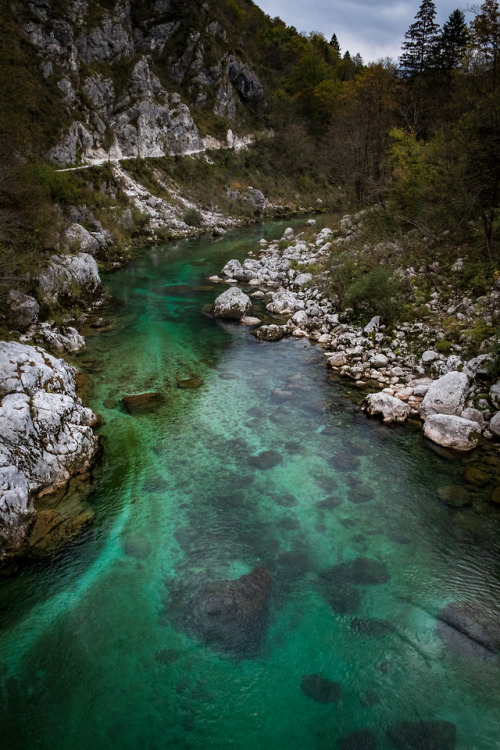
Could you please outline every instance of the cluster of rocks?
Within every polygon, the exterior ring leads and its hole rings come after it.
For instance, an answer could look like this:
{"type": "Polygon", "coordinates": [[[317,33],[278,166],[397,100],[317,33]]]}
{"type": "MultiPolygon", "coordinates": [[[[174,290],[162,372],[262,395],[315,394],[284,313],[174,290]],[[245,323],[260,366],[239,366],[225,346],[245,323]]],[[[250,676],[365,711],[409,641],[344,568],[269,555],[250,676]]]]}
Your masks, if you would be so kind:
{"type": "Polygon", "coordinates": [[[98,441],[91,428],[98,421],[92,411],[84,407],[76,393],[75,370],[61,359],[56,359],[40,348],[13,342],[0,342],[0,559],[23,544],[25,537],[35,519],[34,500],[37,495],[50,492],[67,483],[70,477],[88,470],[97,453],[98,441]]]}
{"type": "MultiPolygon", "coordinates": [[[[385,422],[403,422],[410,416],[420,418],[424,423],[424,436],[439,445],[460,451],[472,450],[478,443],[481,435],[488,439],[500,436],[500,382],[490,387],[486,385],[490,355],[483,353],[470,359],[463,357],[465,347],[454,345],[455,353],[447,356],[429,346],[444,337],[438,326],[420,322],[402,324],[389,332],[378,315],[362,328],[345,321],[345,315],[322,290],[322,267],[336,245],[348,242],[362,218],[362,212],[354,217],[344,216],[337,230],[323,229],[308,243],[302,233],[296,236],[291,228],[286,230],[281,240],[270,244],[261,239],[259,254],[250,251],[243,264],[234,258],[225,264],[220,276],[211,277],[212,281],[246,285],[248,294],[234,286],[218,298],[214,310],[214,315],[247,321],[252,308],[252,299],[262,300],[269,315],[289,317],[285,322],[264,324],[254,330],[255,337],[264,341],[277,341],[285,336],[306,337],[324,346],[327,364],[341,375],[352,378],[358,388],[376,391],[366,397],[362,407],[370,414],[381,416],[385,422]],[[238,315],[228,312],[221,301],[238,299],[238,315]]],[[[485,315],[485,305],[494,305],[499,293],[494,289],[489,296],[476,301],[476,305],[448,307],[447,314],[457,313],[466,324],[470,316],[485,315]]],[[[439,293],[433,293],[428,309],[437,309],[439,293]]],[[[249,318],[254,325],[261,321],[249,318]]]]}
{"type": "Polygon", "coordinates": [[[65,353],[76,353],[85,348],[85,339],[73,326],[67,325],[58,326],[53,320],[39,321],[40,304],[50,311],[58,306],[61,310],[76,305],[90,305],[103,290],[95,257],[86,252],[80,252],[75,255],[53,255],[43,273],[32,281],[37,298],[14,289],[8,293],[6,321],[12,331],[17,331],[21,342],[32,342],[43,345],[54,354],[59,356],[65,353]]]}

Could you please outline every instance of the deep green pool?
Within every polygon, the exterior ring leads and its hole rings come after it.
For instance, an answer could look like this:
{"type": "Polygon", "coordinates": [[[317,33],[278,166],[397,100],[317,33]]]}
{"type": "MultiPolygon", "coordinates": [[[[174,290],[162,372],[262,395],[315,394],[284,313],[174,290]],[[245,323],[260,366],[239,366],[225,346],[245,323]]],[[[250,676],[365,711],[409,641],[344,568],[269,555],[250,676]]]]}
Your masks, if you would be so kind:
{"type": "Polygon", "coordinates": [[[335,748],[339,737],[359,728],[373,729],[379,748],[390,748],[384,731],[395,722],[439,719],[454,722],[460,750],[489,750],[500,747],[500,669],[496,658],[480,658],[450,650],[436,634],[436,612],[454,598],[491,605],[500,600],[500,548],[498,518],[486,501],[492,488],[473,490],[474,507],[456,511],[438,502],[437,488],[462,483],[464,463],[439,457],[409,428],[390,429],[365,418],[349,398],[347,385],[329,381],[321,349],[302,340],[259,344],[244,326],[216,323],[200,312],[222,289],[205,285],[230,257],[241,257],[263,237],[281,236],[283,224],[234,231],[218,242],[203,239],[147,250],[139,260],[105,279],[108,290],[124,303],[113,311],[114,328],[91,337],[82,363],[91,361],[95,386],[92,407],[102,415],[106,465],[100,485],[91,498],[97,522],[71,549],[0,584],[0,746],[11,749],[73,750],[189,748],[288,749],[335,748]],[[264,640],[252,659],[220,654],[188,634],[169,602],[180,586],[197,590],[213,581],[237,578],[264,564],[273,576],[269,618],[264,640]],[[336,612],[321,593],[321,571],[361,556],[384,563],[391,580],[373,585],[354,585],[336,612]],[[330,705],[314,701],[299,688],[303,675],[319,674],[342,685],[342,696],[330,705]],[[155,413],[131,417],[119,404],[124,395],[149,391],[163,392],[166,401],[155,413]],[[383,618],[395,628],[373,636],[352,627],[353,618],[383,618]],[[263,450],[275,450],[283,460],[273,468],[257,470],[248,459],[263,450]],[[204,385],[191,391],[178,388],[176,380],[200,375],[204,385]]]}

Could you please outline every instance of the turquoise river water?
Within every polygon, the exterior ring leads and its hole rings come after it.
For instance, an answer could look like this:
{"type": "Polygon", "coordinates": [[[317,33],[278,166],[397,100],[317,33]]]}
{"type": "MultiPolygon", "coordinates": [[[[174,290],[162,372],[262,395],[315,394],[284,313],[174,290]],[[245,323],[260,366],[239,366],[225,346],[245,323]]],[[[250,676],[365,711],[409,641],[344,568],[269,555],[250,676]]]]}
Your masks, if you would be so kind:
{"type": "MultiPolygon", "coordinates": [[[[438,455],[409,427],[388,428],[362,415],[348,393],[348,386],[330,377],[321,348],[301,339],[259,344],[246,326],[218,323],[201,313],[222,289],[206,282],[230,257],[242,257],[263,237],[282,236],[283,223],[236,230],[221,240],[199,239],[147,250],[133,264],[105,278],[106,287],[118,301],[112,313],[113,327],[91,336],[81,364],[92,361],[94,387],[91,406],[103,416],[104,471],[90,499],[96,523],[63,553],[23,568],[18,576],[0,581],[0,746],[11,749],[74,750],[193,748],[254,750],[258,748],[337,748],[341,737],[360,729],[372,730],[343,747],[392,748],[385,730],[400,721],[446,720],[456,726],[456,747],[465,750],[500,748],[500,672],[498,660],[452,649],[437,634],[435,615],[453,599],[493,605],[500,600],[500,550],[498,516],[487,502],[491,490],[474,490],[474,506],[456,511],[439,502],[437,488],[462,483],[465,464],[438,455]],[[269,570],[272,591],[251,652],[233,653],[212,647],[189,628],[183,607],[192,595],[216,581],[235,579],[262,566],[269,570]],[[323,572],[359,557],[375,561],[364,580],[343,584],[329,597],[323,572]],[[151,413],[129,415],[120,403],[124,394],[162,392],[165,401],[151,413]],[[304,688],[303,676],[319,675],[340,685],[332,703],[314,699],[304,688]],[[251,458],[263,451],[274,451],[275,466],[260,469],[251,458]],[[177,380],[196,377],[204,382],[195,389],[178,388],[177,380]]],[[[417,747],[442,747],[437,740],[417,747]]]]}

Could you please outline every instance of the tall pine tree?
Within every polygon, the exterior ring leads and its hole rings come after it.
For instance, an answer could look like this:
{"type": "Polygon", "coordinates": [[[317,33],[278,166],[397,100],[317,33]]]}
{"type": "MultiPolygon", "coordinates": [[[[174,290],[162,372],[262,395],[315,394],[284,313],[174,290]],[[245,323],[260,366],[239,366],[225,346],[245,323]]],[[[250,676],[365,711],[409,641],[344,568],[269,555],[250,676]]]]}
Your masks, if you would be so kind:
{"type": "Polygon", "coordinates": [[[436,41],[434,52],[434,60],[433,65],[438,73],[450,74],[452,70],[456,69],[459,65],[465,54],[466,48],[470,38],[468,29],[465,20],[464,13],[460,10],[456,9],[450,15],[441,32],[436,41]]]}
{"type": "Polygon", "coordinates": [[[439,26],[435,23],[436,9],[433,0],[423,0],[413,23],[405,34],[405,41],[402,47],[403,53],[400,57],[400,69],[401,75],[407,78],[412,78],[427,73],[432,67],[433,54],[439,30],[439,26]]]}

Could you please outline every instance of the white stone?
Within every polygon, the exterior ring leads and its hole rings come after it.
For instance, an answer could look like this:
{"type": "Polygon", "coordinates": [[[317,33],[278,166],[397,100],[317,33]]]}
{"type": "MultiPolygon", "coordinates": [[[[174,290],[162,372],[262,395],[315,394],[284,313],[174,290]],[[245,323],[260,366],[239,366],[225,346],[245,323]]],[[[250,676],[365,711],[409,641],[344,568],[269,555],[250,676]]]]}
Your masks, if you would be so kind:
{"type": "Polygon", "coordinates": [[[474,421],[468,420],[458,416],[447,414],[434,414],[428,417],[424,425],[424,435],[429,439],[439,445],[459,451],[469,451],[476,447],[481,433],[479,425],[474,421]]]}
{"type": "Polygon", "coordinates": [[[496,436],[500,436],[500,410],[494,414],[489,423],[489,428],[490,432],[496,436]]]}
{"type": "Polygon", "coordinates": [[[216,298],[214,305],[214,316],[220,318],[232,320],[240,320],[248,314],[252,307],[250,298],[237,287],[228,289],[216,298]]]}
{"type": "Polygon", "coordinates": [[[409,406],[399,399],[385,392],[381,392],[368,395],[363,402],[363,407],[370,415],[381,415],[385,423],[400,422],[404,422],[408,417],[411,410],[409,406]]]}
{"type": "Polygon", "coordinates": [[[424,419],[435,414],[460,415],[465,406],[465,402],[469,389],[469,381],[466,373],[454,372],[449,372],[431,384],[422,402],[420,409],[421,415],[424,419]]]}
{"type": "Polygon", "coordinates": [[[491,402],[496,409],[500,409],[500,381],[498,381],[490,387],[489,396],[491,402]]]}

